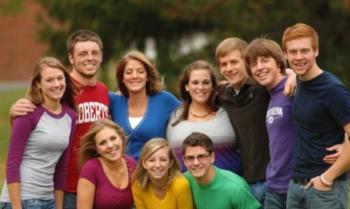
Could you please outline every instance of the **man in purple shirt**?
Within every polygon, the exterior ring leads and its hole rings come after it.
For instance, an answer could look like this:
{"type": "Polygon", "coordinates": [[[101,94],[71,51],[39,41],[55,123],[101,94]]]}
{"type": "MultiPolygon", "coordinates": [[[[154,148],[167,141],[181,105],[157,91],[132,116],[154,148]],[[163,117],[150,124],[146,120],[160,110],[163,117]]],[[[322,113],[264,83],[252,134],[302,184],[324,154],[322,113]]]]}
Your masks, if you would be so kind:
{"type": "Polygon", "coordinates": [[[266,125],[269,138],[270,160],[267,168],[266,175],[267,189],[265,197],[265,208],[270,209],[285,209],[288,186],[292,171],[292,157],[294,142],[294,132],[292,114],[292,97],[285,96],[283,93],[284,86],[287,79],[285,72],[286,63],[282,49],[275,41],[263,38],[259,38],[252,41],[248,46],[244,53],[246,61],[250,68],[252,76],[258,83],[267,88],[271,96],[266,115],[266,125]]]}

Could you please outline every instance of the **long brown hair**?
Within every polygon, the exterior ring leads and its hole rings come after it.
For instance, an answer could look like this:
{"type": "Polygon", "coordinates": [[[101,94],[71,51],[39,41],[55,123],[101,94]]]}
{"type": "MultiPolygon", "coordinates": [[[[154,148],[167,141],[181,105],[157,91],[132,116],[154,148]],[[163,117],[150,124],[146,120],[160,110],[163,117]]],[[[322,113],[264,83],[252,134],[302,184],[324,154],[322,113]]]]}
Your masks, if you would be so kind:
{"type": "Polygon", "coordinates": [[[124,96],[129,96],[128,90],[124,83],[123,84],[123,79],[125,67],[128,62],[128,61],[133,60],[139,61],[145,67],[147,74],[146,93],[149,94],[155,94],[159,92],[164,89],[163,83],[162,82],[158,71],[156,68],[148,58],[142,53],[138,51],[130,51],[121,58],[118,63],[116,67],[116,78],[118,85],[119,89],[124,96]]]}
{"type": "Polygon", "coordinates": [[[188,85],[190,78],[191,73],[196,70],[205,70],[209,72],[212,85],[213,89],[208,101],[209,108],[214,111],[218,110],[219,106],[216,95],[216,91],[217,87],[218,86],[216,77],[214,72],[214,68],[209,62],[202,60],[197,60],[186,66],[181,76],[179,86],[180,95],[182,100],[182,106],[183,110],[178,119],[172,124],[170,125],[174,126],[178,124],[180,122],[188,119],[189,111],[189,107],[192,101],[191,95],[189,93],[186,89],[186,85],[188,85]]]}
{"type": "Polygon", "coordinates": [[[74,94],[73,85],[67,70],[59,60],[53,57],[44,57],[40,59],[39,60],[35,67],[30,85],[30,86],[26,95],[26,96],[33,104],[38,105],[44,103],[44,97],[39,87],[39,83],[41,82],[41,73],[45,67],[49,67],[57,69],[63,72],[65,80],[66,86],[66,88],[60,102],[66,104],[72,108],[72,109],[76,110],[76,107],[74,99],[74,94]]]}

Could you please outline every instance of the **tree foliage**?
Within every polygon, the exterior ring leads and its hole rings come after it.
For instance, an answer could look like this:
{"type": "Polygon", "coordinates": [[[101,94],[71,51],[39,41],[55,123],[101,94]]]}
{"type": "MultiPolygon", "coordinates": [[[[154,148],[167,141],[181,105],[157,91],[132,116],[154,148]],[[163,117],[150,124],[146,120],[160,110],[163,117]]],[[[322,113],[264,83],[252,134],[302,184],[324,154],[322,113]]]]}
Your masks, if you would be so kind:
{"type": "Polygon", "coordinates": [[[101,37],[104,43],[104,59],[116,61],[119,56],[132,47],[143,51],[145,47],[145,39],[152,38],[156,41],[157,52],[156,63],[160,72],[164,75],[169,88],[174,88],[173,84],[185,65],[197,59],[204,59],[214,62],[214,53],[216,45],[225,37],[234,36],[239,36],[249,41],[256,37],[266,36],[280,42],[282,34],[285,28],[297,22],[304,22],[310,24],[319,32],[320,40],[320,55],[318,59],[321,68],[332,71],[337,75],[348,85],[350,84],[350,62],[348,62],[350,43],[350,11],[346,8],[343,0],[320,0],[316,1],[300,0],[289,1],[271,0],[212,0],[208,1],[196,0],[105,0],[101,1],[91,0],[37,0],[47,12],[40,17],[40,32],[42,39],[51,45],[51,52],[60,57],[66,59],[65,41],[69,33],[80,28],[95,30],[101,37]],[[184,40],[189,40],[196,33],[206,34],[207,44],[203,48],[184,54],[179,52],[179,47],[184,40]]]}
{"type": "Polygon", "coordinates": [[[19,12],[23,10],[22,4],[22,0],[11,0],[7,2],[0,2],[0,15],[4,15],[5,16],[11,15],[17,12],[19,12]]]}

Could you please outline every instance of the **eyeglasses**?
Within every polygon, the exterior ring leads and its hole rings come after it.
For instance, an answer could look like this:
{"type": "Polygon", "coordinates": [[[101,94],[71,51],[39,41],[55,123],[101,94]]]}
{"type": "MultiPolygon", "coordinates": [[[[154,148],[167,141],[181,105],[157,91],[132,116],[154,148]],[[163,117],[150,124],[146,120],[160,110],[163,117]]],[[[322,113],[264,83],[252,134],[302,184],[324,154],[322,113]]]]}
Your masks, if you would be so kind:
{"type": "Polygon", "coordinates": [[[201,154],[197,156],[193,156],[189,155],[184,157],[184,160],[190,163],[193,163],[195,160],[196,159],[200,162],[202,162],[207,159],[210,155],[211,154],[201,154]]]}

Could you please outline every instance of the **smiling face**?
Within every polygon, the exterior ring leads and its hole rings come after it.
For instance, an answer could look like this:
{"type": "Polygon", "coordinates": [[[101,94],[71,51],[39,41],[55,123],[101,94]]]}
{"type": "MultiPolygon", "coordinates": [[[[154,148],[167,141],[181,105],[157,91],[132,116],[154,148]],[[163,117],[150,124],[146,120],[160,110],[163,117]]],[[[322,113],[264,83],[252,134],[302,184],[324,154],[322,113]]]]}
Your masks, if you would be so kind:
{"type": "Polygon", "coordinates": [[[38,84],[39,89],[40,89],[44,99],[44,103],[47,102],[53,101],[54,102],[59,102],[63,96],[66,88],[66,83],[63,71],[57,68],[50,67],[46,65],[44,65],[40,73],[41,79],[39,83],[38,84]]]}
{"type": "Polygon", "coordinates": [[[205,69],[197,69],[191,71],[189,76],[189,80],[187,85],[185,85],[185,88],[191,96],[192,102],[206,105],[213,91],[213,87],[211,79],[211,76],[209,71],[205,69]]]}
{"type": "Polygon", "coordinates": [[[122,157],[123,151],[123,141],[116,131],[116,130],[110,127],[106,126],[100,131],[95,135],[95,144],[97,153],[99,154],[102,159],[110,162],[114,162],[118,160],[122,157]]]}
{"type": "Polygon", "coordinates": [[[252,75],[256,81],[260,83],[261,85],[266,87],[267,89],[271,89],[277,85],[281,81],[283,77],[281,73],[281,69],[278,66],[275,60],[271,57],[257,57],[255,61],[250,62],[250,67],[252,74],[252,75]]]}
{"type": "Polygon", "coordinates": [[[77,42],[74,47],[72,51],[69,55],[69,60],[71,64],[73,67],[73,72],[85,79],[91,79],[95,77],[101,64],[102,60],[102,52],[99,46],[96,42],[92,41],[84,41],[80,42],[77,42]]]}
{"type": "Polygon", "coordinates": [[[169,151],[168,147],[163,147],[154,152],[152,155],[142,161],[142,165],[144,168],[148,173],[149,177],[153,180],[157,180],[166,181],[168,177],[169,171],[169,170],[174,162],[169,158],[169,151]]]}
{"type": "Polygon", "coordinates": [[[144,65],[139,61],[134,59],[130,59],[126,64],[123,73],[123,82],[127,89],[129,94],[134,94],[142,92],[146,93],[146,89],[147,77],[148,75],[144,65]]]}
{"type": "Polygon", "coordinates": [[[214,153],[209,153],[204,147],[200,146],[187,146],[184,153],[184,162],[188,170],[192,175],[198,182],[208,182],[210,181],[212,177],[210,171],[214,162],[215,158],[214,153]]]}
{"type": "Polygon", "coordinates": [[[312,46],[312,42],[310,37],[302,37],[304,38],[291,39],[293,40],[286,41],[285,45],[286,57],[290,66],[295,72],[302,80],[308,80],[309,77],[312,77],[312,69],[314,69],[316,65],[316,58],[318,55],[318,49],[314,49],[312,46]]]}
{"type": "Polygon", "coordinates": [[[240,89],[248,77],[249,77],[246,68],[245,62],[240,51],[238,50],[234,50],[221,57],[218,57],[218,62],[220,70],[220,72],[225,78],[229,83],[231,85],[236,89],[240,89]]]}

